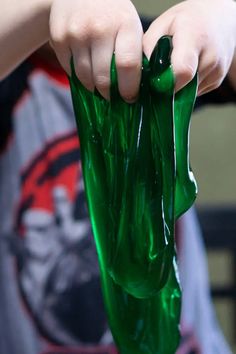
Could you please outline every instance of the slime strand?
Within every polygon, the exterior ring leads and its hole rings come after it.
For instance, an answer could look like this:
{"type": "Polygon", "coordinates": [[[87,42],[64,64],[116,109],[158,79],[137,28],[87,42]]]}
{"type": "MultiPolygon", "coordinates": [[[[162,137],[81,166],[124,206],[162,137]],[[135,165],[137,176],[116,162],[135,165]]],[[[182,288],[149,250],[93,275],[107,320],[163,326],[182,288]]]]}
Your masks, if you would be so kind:
{"type": "Polygon", "coordinates": [[[128,104],[119,96],[114,54],[111,65],[111,102],[106,101],[97,91],[93,94],[85,89],[76,76],[72,64],[72,74],[70,81],[73,102],[80,141],[82,166],[88,205],[99,261],[103,294],[110,327],[115,341],[121,354],[174,354],[179,343],[180,291],[176,262],[174,238],[174,225],[176,218],[183,214],[193,203],[197,192],[196,183],[189,164],[189,125],[197,88],[197,77],[176,95],[174,93],[174,79],[170,59],[172,48],[171,37],[165,36],[158,41],[149,62],[144,55],[139,98],[134,104],[128,104]]]}

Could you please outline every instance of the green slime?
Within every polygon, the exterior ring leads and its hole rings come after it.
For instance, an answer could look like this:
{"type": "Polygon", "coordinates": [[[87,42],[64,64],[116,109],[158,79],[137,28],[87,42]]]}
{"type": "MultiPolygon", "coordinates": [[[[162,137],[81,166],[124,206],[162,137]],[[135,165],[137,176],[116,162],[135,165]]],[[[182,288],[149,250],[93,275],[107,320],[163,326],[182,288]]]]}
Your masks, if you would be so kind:
{"type": "Polygon", "coordinates": [[[179,342],[179,324],[181,300],[181,294],[176,263],[174,235],[174,221],[193,204],[197,191],[196,183],[189,164],[189,131],[190,119],[195,100],[197,87],[197,76],[178,93],[174,94],[174,79],[170,59],[172,48],[171,37],[165,36],[158,41],[149,62],[144,55],[139,98],[134,104],[128,104],[119,96],[114,54],[111,65],[111,98],[108,102],[96,92],[93,94],[84,88],[77,78],[72,64],[72,74],[70,81],[73,102],[80,140],[82,166],[89,211],[99,259],[103,294],[110,327],[115,341],[121,354],[174,354],[179,342]]]}

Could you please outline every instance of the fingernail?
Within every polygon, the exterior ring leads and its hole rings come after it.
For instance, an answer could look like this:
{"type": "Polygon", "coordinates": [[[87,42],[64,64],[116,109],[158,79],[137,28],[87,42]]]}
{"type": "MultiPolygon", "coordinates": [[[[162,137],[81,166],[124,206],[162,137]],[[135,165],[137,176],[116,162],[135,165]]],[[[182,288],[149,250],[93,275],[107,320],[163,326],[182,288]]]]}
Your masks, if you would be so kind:
{"type": "Polygon", "coordinates": [[[131,104],[135,103],[138,97],[139,96],[134,96],[136,97],[129,98],[125,97],[127,98],[123,98],[125,102],[129,103],[130,104],[131,104]]]}

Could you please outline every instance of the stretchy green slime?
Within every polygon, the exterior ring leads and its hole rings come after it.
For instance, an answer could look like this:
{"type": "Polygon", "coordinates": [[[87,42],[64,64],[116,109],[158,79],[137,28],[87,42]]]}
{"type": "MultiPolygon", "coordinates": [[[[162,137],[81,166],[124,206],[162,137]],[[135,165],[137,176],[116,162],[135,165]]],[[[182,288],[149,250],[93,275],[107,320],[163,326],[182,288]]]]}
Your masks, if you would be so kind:
{"type": "Polygon", "coordinates": [[[83,172],[88,205],[99,258],[103,292],[110,327],[116,343],[121,354],[174,354],[179,342],[180,291],[175,256],[174,233],[174,221],[191,206],[196,196],[196,184],[189,166],[188,137],[190,118],[195,100],[197,85],[197,77],[177,94],[174,96],[174,78],[171,68],[170,57],[172,48],[170,37],[165,36],[160,39],[149,61],[144,56],[139,98],[134,104],[128,104],[119,96],[114,55],[111,66],[111,99],[109,103],[97,93],[93,94],[86,90],[79,81],[73,70],[70,82],[80,141],[83,172]]]}

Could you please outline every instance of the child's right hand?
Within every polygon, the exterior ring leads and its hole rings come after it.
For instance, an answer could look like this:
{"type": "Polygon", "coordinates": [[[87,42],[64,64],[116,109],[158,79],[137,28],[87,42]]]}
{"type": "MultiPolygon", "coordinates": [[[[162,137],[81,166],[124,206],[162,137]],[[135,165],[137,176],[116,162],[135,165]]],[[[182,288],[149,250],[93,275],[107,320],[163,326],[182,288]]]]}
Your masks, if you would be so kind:
{"type": "Polygon", "coordinates": [[[116,64],[118,75],[118,83],[121,96],[128,101],[134,101],[138,94],[141,72],[142,50],[142,39],[143,33],[141,23],[139,17],[135,8],[130,0],[54,0],[52,4],[50,16],[50,42],[55,51],[59,61],[68,74],[70,74],[70,58],[73,56],[76,74],[85,87],[89,90],[93,91],[95,85],[98,90],[105,98],[109,99],[110,73],[110,67],[112,55],[115,50],[116,57],[116,64]]]}

